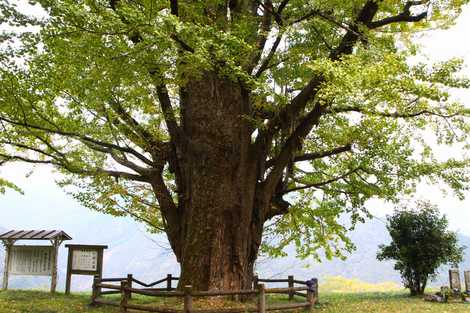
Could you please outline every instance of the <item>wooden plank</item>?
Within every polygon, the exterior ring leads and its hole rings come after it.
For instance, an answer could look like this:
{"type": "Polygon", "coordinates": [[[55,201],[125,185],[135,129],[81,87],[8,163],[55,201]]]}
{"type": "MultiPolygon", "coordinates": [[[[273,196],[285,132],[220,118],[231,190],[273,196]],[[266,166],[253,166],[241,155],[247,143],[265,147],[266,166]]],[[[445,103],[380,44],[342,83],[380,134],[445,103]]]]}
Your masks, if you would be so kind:
{"type": "Polygon", "coordinates": [[[264,279],[258,278],[258,281],[261,282],[288,282],[288,279],[264,279]]]}
{"type": "Polygon", "coordinates": [[[270,288],[266,289],[266,293],[270,294],[273,293],[288,293],[298,291],[304,291],[308,290],[308,287],[294,287],[292,288],[270,288]]]}
{"type": "Polygon", "coordinates": [[[122,288],[118,285],[108,284],[99,283],[98,285],[97,283],[97,287],[107,289],[119,290],[122,288]]]}
{"type": "Polygon", "coordinates": [[[4,233],[0,234],[0,239],[9,239],[9,235],[10,237],[11,233],[13,233],[16,231],[14,230],[10,230],[4,233]]]}
{"type": "Polygon", "coordinates": [[[295,297],[296,296],[305,297],[306,299],[307,295],[307,294],[299,292],[294,292],[295,297]]]}
{"type": "Polygon", "coordinates": [[[124,277],[120,278],[101,278],[101,282],[119,282],[126,279],[127,278],[124,277]]]}
{"type": "Polygon", "coordinates": [[[43,237],[41,236],[45,234],[43,233],[47,231],[45,230],[38,230],[40,231],[35,232],[37,233],[31,234],[31,238],[34,239],[39,239],[43,237]]]}
{"type": "Polygon", "coordinates": [[[77,244],[66,244],[65,246],[66,248],[77,249],[85,248],[94,249],[106,249],[109,247],[106,245],[95,245],[77,244]]]}
{"type": "Polygon", "coordinates": [[[44,239],[45,240],[51,238],[48,236],[55,232],[55,230],[47,230],[49,231],[44,231],[46,232],[42,234],[38,239],[42,239],[40,240],[44,239]]]}
{"type": "Polygon", "coordinates": [[[152,287],[163,282],[167,281],[167,278],[163,278],[154,282],[148,284],[141,281],[137,279],[133,278],[133,282],[134,282],[142,286],[147,287],[152,287]]]}
{"type": "Polygon", "coordinates": [[[37,234],[43,231],[41,230],[32,230],[27,233],[23,235],[21,239],[31,239],[37,234]]]}
{"type": "Polygon", "coordinates": [[[69,240],[73,238],[71,237],[64,232],[63,230],[58,229],[56,230],[55,230],[51,233],[42,237],[41,239],[54,239],[69,240]]]}
{"type": "Polygon", "coordinates": [[[247,289],[245,290],[229,290],[223,291],[225,290],[216,291],[218,290],[210,291],[197,291],[192,293],[193,296],[201,297],[210,296],[215,296],[236,295],[243,295],[256,294],[259,292],[256,290],[247,289]]]}
{"type": "Polygon", "coordinates": [[[144,287],[146,288],[141,288],[139,289],[146,290],[159,291],[171,291],[176,289],[174,288],[173,288],[170,290],[169,290],[165,287],[166,288],[158,288],[148,287],[144,287]]]}
{"type": "Polygon", "coordinates": [[[181,313],[182,311],[183,310],[179,310],[170,308],[154,306],[140,305],[136,304],[132,304],[128,303],[125,307],[129,309],[136,310],[150,312],[170,313],[181,313]]]}
{"type": "Polygon", "coordinates": [[[13,239],[17,240],[22,238],[23,235],[29,232],[30,231],[20,230],[18,231],[13,232],[15,233],[10,234],[8,239],[13,239]]]}
{"type": "Polygon", "coordinates": [[[309,302],[303,302],[301,303],[297,303],[278,305],[268,306],[266,309],[266,311],[283,310],[288,309],[303,308],[311,306],[309,302]]]}
{"type": "Polygon", "coordinates": [[[100,295],[108,295],[115,294],[119,294],[122,292],[119,290],[109,290],[105,291],[101,291],[100,295]]]}
{"type": "Polygon", "coordinates": [[[44,239],[54,239],[58,237],[60,237],[60,236],[62,232],[61,230],[54,230],[53,232],[47,235],[42,237],[44,239]]]}
{"type": "Polygon", "coordinates": [[[142,289],[132,288],[128,288],[130,292],[131,291],[133,293],[150,296],[163,297],[183,297],[184,295],[184,293],[183,292],[173,291],[170,292],[166,291],[155,291],[142,289]]]}

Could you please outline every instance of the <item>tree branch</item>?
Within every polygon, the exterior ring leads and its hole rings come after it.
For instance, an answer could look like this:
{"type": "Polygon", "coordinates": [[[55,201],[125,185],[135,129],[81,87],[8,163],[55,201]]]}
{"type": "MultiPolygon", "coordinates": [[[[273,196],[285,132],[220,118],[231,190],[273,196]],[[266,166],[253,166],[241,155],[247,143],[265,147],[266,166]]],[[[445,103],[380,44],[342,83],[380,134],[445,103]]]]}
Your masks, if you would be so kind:
{"type": "Polygon", "coordinates": [[[268,54],[262,62],[260,66],[256,72],[254,76],[258,79],[264,71],[269,67],[269,64],[274,56],[282,39],[284,33],[283,31],[279,31],[273,44],[268,54]]]}
{"type": "Polygon", "coordinates": [[[68,164],[53,159],[43,160],[33,159],[17,155],[9,155],[0,153],[0,158],[2,158],[3,162],[14,161],[19,161],[34,164],[48,164],[57,166],[62,168],[70,172],[75,174],[79,174],[89,176],[94,176],[105,175],[117,178],[122,178],[135,181],[145,182],[149,182],[149,178],[143,176],[121,171],[108,170],[102,169],[81,169],[75,168],[68,164]]]}
{"type": "Polygon", "coordinates": [[[157,139],[157,138],[143,127],[128,113],[117,99],[113,99],[110,103],[111,107],[116,114],[136,133],[144,142],[148,142],[150,144],[146,147],[148,152],[152,153],[152,147],[158,146],[163,143],[157,139]]]}
{"type": "Polygon", "coordinates": [[[399,14],[395,16],[388,17],[381,20],[371,22],[366,24],[369,29],[373,29],[377,28],[394,23],[399,22],[417,22],[422,20],[426,18],[428,13],[429,12],[425,11],[417,15],[411,15],[411,7],[425,4],[430,1],[408,1],[405,5],[403,11],[399,14]]]}
{"type": "Polygon", "coordinates": [[[276,158],[271,171],[268,175],[265,181],[264,188],[265,196],[271,195],[274,193],[277,183],[282,176],[283,171],[285,167],[292,159],[292,155],[299,147],[302,141],[308,134],[313,126],[317,125],[322,114],[323,108],[320,103],[316,103],[314,109],[308,113],[298,126],[289,137],[282,147],[280,152],[276,158]]]}
{"type": "MultiPolygon", "coordinates": [[[[265,131],[260,132],[259,137],[259,142],[257,139],[257,144],[271,140],[273,135],[281,128],[290,125],[290,122],[299,116],[299,114],[305,107],[310,100],[313,99],[324,79],[321,75],[315,75],[302,89],[298,95],[294,97],[290,104],[283,109],[272,119],[268,123],[265,131]]],[[[355,24],[344,36],[339,46],[330,53],[330,59],[336,60],[342,55],[352,53],[352,48],[359,38],[358,29],[357,25],[369,23],[378,11],[378,6],[375,1],[369,0],[358,14],[355,24]]]]}
{"type": "Polygon", "coordinates": [[[123,152],[133,155],[145,163],[150,165],[154,163],[148,159],[144,156],[133,149],[102,141],[92,138],[88,136],[73,132],[64,131],[59,129],[51,129],[46,127],[30,124],[25,121],[22,122],[16,121],[0,116],[0,120],[10,124],[43,131],[49,133],[57,134],[66,137],[74,138],[79,140],[84,143],[89,143],[94,145],[117,150],[123,152]]]}
{"type": "Polygon", "coordinates": [[[458,113],[446,114],[439,112],[435,112],[428,110],[422,110],[415,112],[410,113],[406,113],[392,112],[394,113],[375,111],[368,111],[356,106],[348,106],[350,107],[345,107],[328,109],[324,112],[329,113],[336,113],[355,112],[372,115],[395,118],[411,118],[416,117],[422,115],[429,115],[436,116],[444,118],[449,118],[457,116],[465,113],[466,112],[458,113]]]}
{"type": "Polygon", "coordinates": [[[257,1],[264,9],[263,17],[260,28],[259,33],[256,44],[256,48],[254,54],[251,59],[246,65],[245,70],[250,73],[256,66],[262,57],[263,52],[266,45],[267,40],[272,28],[273,10],[272,0],[265,0],[264,3],[260,1],[257,1]]]}
{"type": "Polygon", "coordinates": [[[361,35],[359,29],[359,25],[367,25],[372,22],[373,18],[377,14],[379,7],[377,2],[373,0],[368,0],[358,15],[354,23],[347,32],[336,49],[333,50],[330,54],[330,59],[335,60],[339,60],[341,56],[347,54],[351,54],[354,46],[360,37],[361,35]]]}
{"type": "Polygon", "coordinates": [[[349,171],[342,175],[334,177],[325,181],[315,183],[307,184],[289,189],[281,191],[282,196],[283,195],[288,193],[305,189],[320,187],[345,178],[356,172],[361,169],[359,167],[349,171]]]}
{"type": "Polygon", "coordinates": [[[162,111],[172,142],[177,146],[181,144],[181,130],[177,123],[176,119],[168,92],[166,87],[163,83],[159,83],[157,78],[158,74],[151,72],[151,75],[155,75],[155,79],[157,94],[162,111]]]}
{"type": "MultiPolygon", "coordinates": [[[[352,144],[349,144],[335,148],[329,150],[316,152],[299,155],[294,157],[293,162],[298,162],[312,160],[318,159],[338,154],[349,151],[351,151],[352,144]]],[[[275,159],[272,159],[266,162],[266,168],[268,168],[274,165],[275,163],[275,159]]]]}

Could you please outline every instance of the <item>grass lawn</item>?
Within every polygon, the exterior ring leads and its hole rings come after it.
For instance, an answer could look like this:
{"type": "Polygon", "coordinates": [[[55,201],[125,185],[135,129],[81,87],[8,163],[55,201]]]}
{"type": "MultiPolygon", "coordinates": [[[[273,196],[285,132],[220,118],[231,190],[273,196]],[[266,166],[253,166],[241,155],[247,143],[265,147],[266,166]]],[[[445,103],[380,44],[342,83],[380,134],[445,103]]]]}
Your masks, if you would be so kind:
{"type": "Polygon", "coordinates": [[[443,313],[461,313],[470,312],[470,304],[457,302],[447,304],[426,302],[419,298],[410,298],[406,292],[369,292],[367,293],[330,293],[320,294],[320,305],[317,312],[328,313],[357,313],[374,312],[397,313],[424,313],[428,312],[443,313]]]}
{"type": "Polygon", "coordinates": [[[0,312],[3,313],[79,313],[83,312],[98,313],[120,312],[115,308],[107,307],[91,308],[87,305],[90,301],[90,295],[86,294],[74,295],[66,296],[60,292],[54,295],[41,291],[24,291],[11,290],[7,291],[0,291],[0,312]]]}
{"type": "MultiPolygon", "coordinates": [[[[418,298],[409,298],[405,292],[381,292],[347,293],[326,292],[320,294],[320,305],[316,306],[315,312],[328,313],[347,313],[351,312],[358,313],[378,312],[395,313],[400,313],[415,312],[419,313],[432,312],[441,313],[450,312],[455,313],[464,312],[470,312],[470,304],[456,303],[448,304],[430,303],[418,298]]],[[[0,292],[0,313],[78,313],[82,312],[93,313],[102,313],[119,312],[118,308],[106,306],[94,307],[89,307],[88,305],[90,298],[89,294],[82,294],[67,296],[60,293],[52,296],[46,292],[36,291],[8,291],[4,292],[0,292]]],[[[144,303],[149,300],[137,299],[136,303],[144,303]]],[[[270,302],[279,302],[279,299],[271,299],[270,302]]]]}

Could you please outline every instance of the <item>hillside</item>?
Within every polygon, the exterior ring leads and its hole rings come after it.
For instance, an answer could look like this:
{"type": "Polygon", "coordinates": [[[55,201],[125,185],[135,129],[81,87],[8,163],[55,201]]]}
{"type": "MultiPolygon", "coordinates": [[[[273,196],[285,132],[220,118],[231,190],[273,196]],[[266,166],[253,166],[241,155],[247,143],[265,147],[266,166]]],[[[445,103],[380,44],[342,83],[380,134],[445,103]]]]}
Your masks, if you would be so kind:
{"type": "MultiPolygon", "coordinates": [[[[307,260],[302,261],[290,256],[285,258],[274,260],[267,260],[259,265],[259,272],[269,276],[284,275],[288,273],[293,273],[297,276],[304,277],[316,276],[322,278],[330,276],[340,276],[351,279],[356,278],[371,283],[392,282],[401,283],[400,275],[393,268],[393,262],[380,262],[376,259],[376,255],[379,245],[390,242],[390,238],[383,221],[376,219],[372,219],[363,224],[359,225],[351,234],[351,238],[358,249],[351,254],[343,261],[338,259],[330,260],[325,260],[321,263],[307,260]],[[287,269],[285,272],[279,269],[287,269]]],[[[433,286],[439,286],[448,284],[448,267],[441,267],[439,276],[430,284],[433,286]]],[[[460,265],[461,269],[470,269],[470,248],[465,251],[465,257],[464,262],[460,265]]],[[[459,235],[459,244],[470,247],[470,237],[459,235]]]]}
{"type": "MultiPolygon", "coordinates": [[[[351,233],[351,238],[358,248],[345,261],[337,260],[325,260],[321,263],[311,260],[300,260],[295,258],[292,248],[289,258],[271,259],[261,258],[257,266],[258,273],[264,277],[286,276],[291,273],[300,278],[318,277],[322,280],[329,276],[339,276],[358,279],[371,283],[392,282],[400,283],[400,276],[394,271],[392,262],[378,262],[375,257],[378,245],[390,241],[389,237],[383,222],[373,219],[361,225],[351,233]]],[[[179,270],[175,258],[167,247],[163,236],[150,236],[134,223],[116,219],[113,229],[103,232],[98,242],[92,235],[87,235],[86,229],[77,229],[73,231],[79,234],[80,241],[73,241],[76,243],[91,242],[110,245],[105,252],[104,276],[123,276],[131,272],[139,279],[147,281],[153,281],[162,277],[169,273],[177,274],[179,270]]],[[[10,286],[14,288],[34,287],[47,288],[49,284],[49,279],[44,277],[11,277],[10,286]]],[[[91,277],[85,276],[74,276],[72,285],[74,290],[88,290],[91,285],[91,277]]],[[[62,247],[60,252],[59,263],[59,289],[65,285],[66,249],[62,247]]],[[[431,285],[437,286],[448,284],[447,268],[443,268],[439,276],[431,285]]],[[[470,269],[470,251],[466,251],[466,258],[461,268],[470,269]]],[[[458,236],[462,245],[470,246],[470,238],[465,236],[458,236]]],[[[0,249],[0,255],[4,251],[0,249]]]]}

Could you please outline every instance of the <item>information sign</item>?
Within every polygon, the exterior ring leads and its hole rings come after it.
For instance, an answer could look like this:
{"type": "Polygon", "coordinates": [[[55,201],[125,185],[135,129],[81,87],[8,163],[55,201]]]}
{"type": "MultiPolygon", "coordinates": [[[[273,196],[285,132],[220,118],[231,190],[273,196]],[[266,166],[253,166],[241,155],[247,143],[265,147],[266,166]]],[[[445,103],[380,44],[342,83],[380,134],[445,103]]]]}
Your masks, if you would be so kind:
{"type": "Polygon", "coordinates": [[[94,250],[73,250],[72,261],[72,270],[89,271],[96,271],[98,266],[98,251],[94,250]]]}
{"type": "Polygon", "coordinates": [[[8,272],[13,275],[22,275],[45,276],[51,276],[53,267],[54,247],[52,246],[12,246],[10,251],[11,255],[8,272]]]}

